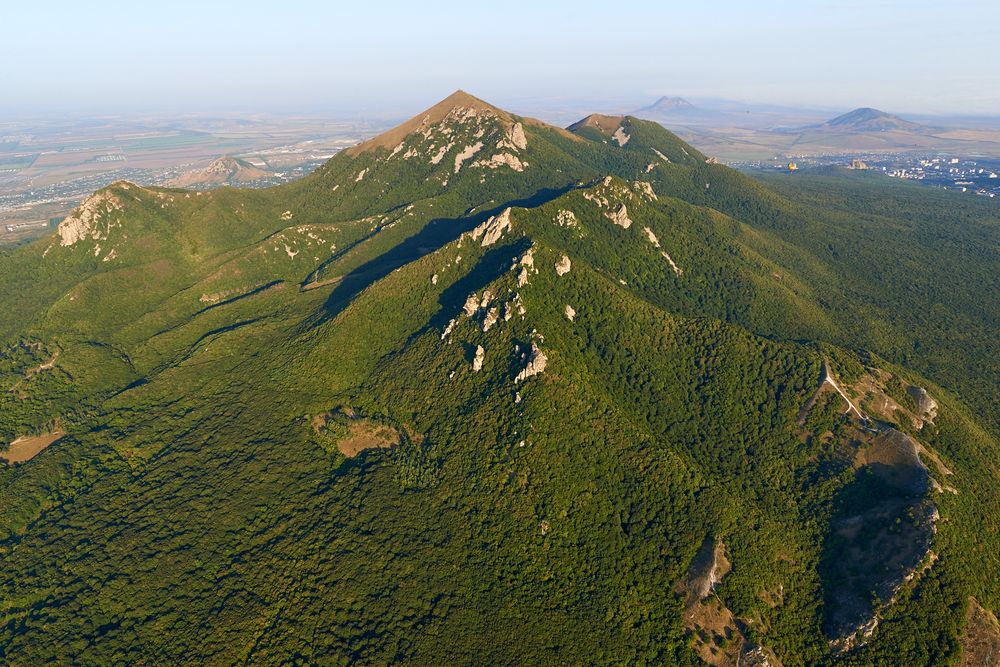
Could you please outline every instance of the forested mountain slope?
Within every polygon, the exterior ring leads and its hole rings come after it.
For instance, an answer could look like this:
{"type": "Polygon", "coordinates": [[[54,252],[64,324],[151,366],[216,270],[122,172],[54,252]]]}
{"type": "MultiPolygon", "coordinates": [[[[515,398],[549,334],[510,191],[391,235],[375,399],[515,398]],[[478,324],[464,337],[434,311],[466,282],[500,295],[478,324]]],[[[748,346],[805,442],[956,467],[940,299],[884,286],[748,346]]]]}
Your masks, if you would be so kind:
{"type": "Polygon", "coordinates": [[[118,183],[95,194],[49,238],[1,255],[0,431],[13,463],[0,468],[0,655],[10,664],[386,664],[951,664],[991,632],[988,615],[1000,605],[996,328],[997,227],[995,211],[839,175],[765,184],[713,163],[658,125],[630,117],[591,116],[565,130],[513,115],[460,92],[386,134],[339,154],[306,180],[268,190],[189,192],[118,183]]]}

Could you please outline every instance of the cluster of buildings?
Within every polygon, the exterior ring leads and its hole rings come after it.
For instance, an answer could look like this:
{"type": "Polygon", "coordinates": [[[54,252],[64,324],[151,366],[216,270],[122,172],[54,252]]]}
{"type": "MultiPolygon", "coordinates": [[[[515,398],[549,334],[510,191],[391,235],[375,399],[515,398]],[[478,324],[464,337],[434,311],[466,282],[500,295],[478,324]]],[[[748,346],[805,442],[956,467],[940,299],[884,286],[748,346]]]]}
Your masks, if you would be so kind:
{"type": "Polygon", "coordinates": [[[1000,160],[976,159],[964,159],[951,157],[905,158],[900,157],[880,167],[881,171],[890,177],[919,181],[939,187],[994,198],[1000,194],[1000,160]]]}
{"type": "Polygon", "coordinates": [[[859,156],[831,155],[807,156],[796,156],[795,162],[786,162],[777,157],[770,161],[757,161],[731,164],[737,168],[753,171],[793,171],[826,167],[839,167],[857,171],[872,171],[896,178],[909,180],[950,190],[992,198],[1000,197],[1000,159],[986,158],[961,158],[942,155],[924,156],[893,153],[869,153],[859,156]]]}

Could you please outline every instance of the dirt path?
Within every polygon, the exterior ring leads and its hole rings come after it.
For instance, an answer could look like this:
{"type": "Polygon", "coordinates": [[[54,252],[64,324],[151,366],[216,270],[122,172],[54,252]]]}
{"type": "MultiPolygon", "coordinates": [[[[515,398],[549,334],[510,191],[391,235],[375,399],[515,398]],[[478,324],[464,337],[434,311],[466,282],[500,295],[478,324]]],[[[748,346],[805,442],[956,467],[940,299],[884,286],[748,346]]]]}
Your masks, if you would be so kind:
{"type": "Polygon", "coordinates": [[[823,382],[828,384],[847,402],[848,406],[847,413],[853,412],[861,419],[867,422],[868,418],[858,409],[852,401],[841,389],[833,378],[829,371],[829,364],[824,360],[823,363],[823,382]]]}

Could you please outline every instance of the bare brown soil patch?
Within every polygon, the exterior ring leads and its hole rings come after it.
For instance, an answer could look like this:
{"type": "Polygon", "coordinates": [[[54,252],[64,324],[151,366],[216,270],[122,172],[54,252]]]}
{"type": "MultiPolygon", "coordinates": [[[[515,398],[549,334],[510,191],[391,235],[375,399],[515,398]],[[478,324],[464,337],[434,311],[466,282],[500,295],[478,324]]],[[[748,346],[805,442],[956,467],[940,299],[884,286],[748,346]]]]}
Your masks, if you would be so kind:
{"type": "Polygon", "coordinates": [[[696,601],[689,605],[685,612],[685,624],[691,634],[694,649],[703,661],[711,665],[724,666],[737,665],[745,643],[745,639],[739,630],[735,619],[729,609],[716,598],[710,598],[703,601],[696,601]]]}
{"type": "Polygon", "coordinates": [[[675,590],[685,596],[684,622],[688,637],[694,650],[705,663],[719,667],[754,666],[780,667],[780,663],[771,651],[761,646],[756,646],[748,642],[743,631],[743,625],[714,593],[714,588],[731,569],[731,564],[726,556],[724,544],[709,534],[705,539],[692,561],[684,578],[676,584],[675,590]]]}
{"type": "Polygon", "coordinates": [[[576,131],[586,127],[590,127],[606,134],[612,134],[625,120],[625,116],[612,116],[600,114],[592,114],[568,127],[569,131],[576,131]]]}
{"type": "Polygon", "coordinates": [[[961,658],[958,663],[959,667],[994,667],[1000,663],[1000,623],[992,612],[982,607],[975,598],[970,598],[965,627],[960,639],[962,650],[961,658]]]}
{"type": "Polygon", "coordinates": [[[347,457],[351,458],[368,449],[385,448],[390,448],[400,444],[400,435],[393,427],[361,419],[357,419],[348,425],[349,435],[337,443],[338,450],[347,457]]]}
{"type": "Polygon", "coordinates": [[[35,436],[22,436],[11,442],[7,451],[0,453],[0,458],[11,464],[16,464],[28,461],[66,434],[60,426],[53,431],[35,436]]]}

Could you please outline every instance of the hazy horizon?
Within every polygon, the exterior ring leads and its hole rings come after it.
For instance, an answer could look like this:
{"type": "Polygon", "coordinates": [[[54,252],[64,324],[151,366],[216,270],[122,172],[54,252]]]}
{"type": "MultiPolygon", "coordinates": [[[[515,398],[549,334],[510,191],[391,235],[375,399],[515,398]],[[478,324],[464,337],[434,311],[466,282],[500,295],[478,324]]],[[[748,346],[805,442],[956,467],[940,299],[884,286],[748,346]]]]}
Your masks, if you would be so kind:
{"type": "Polygon", "coordinates": [[[517,0],[499,9],[444,1],[425,8],[393,0],[364,6],[337,7],[311,2],[222,2],[207,6],[184,0],[165,9],[113,1],[80,5],[56,0],[43,7],[20,4],[7,10],[8,37],[0,45],[0,62],[18,63],[4,72],[4,114],[8,117],[36,114],[231,111],[377,113],[390,115],[434,102],[459,87],[493,102],[517,105],[529,100],[591,100],[641,105],[663,95],[835,110],[869,106],[896,113],[935,115],[1000,115],[1000,77],[991,52],[1000,6],[983,0],[895,2],[808,3],[768,0],[749,6],[727,0],[707,8],[639,2],[613,9],[590,2],[535,4],[517,0]],[[618,47],[626,34],[628,49],[618,47]]]}

